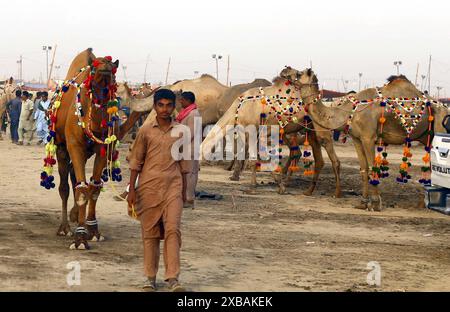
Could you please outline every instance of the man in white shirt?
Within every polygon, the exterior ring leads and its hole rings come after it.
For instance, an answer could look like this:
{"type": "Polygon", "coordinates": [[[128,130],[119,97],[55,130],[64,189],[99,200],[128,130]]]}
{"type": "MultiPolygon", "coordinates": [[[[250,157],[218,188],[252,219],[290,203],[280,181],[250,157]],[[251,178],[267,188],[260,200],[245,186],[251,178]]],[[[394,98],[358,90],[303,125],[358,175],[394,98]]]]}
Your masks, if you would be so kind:
{"type": "Polygon", "coordinates": [[[46,92],[42,92],[41,94],[42,98],[38,105],[37,109],[35,113],[34,118],[36,121],[36,125],[37,135],[39,139],[38,143],[37,144],[39,145],[46,141],[49,134],[48,123],[46,119],[46,113],[48,109],[50,104],[50,100],[48,98],[48,93],[46,92]]]}
{"type": "Polygon", "coordinates": [[[22,95],[22,105],[19,123],[19,128],[18,132],[19,136],[19,140],[18,144],[23,145],[25,139],[27,145],[31,145],[31,143],[33,136],[34,121],[32,117],[33,113],[33,109],[34,103],[29,98],[29,93],[25,90],[22,95]]]}

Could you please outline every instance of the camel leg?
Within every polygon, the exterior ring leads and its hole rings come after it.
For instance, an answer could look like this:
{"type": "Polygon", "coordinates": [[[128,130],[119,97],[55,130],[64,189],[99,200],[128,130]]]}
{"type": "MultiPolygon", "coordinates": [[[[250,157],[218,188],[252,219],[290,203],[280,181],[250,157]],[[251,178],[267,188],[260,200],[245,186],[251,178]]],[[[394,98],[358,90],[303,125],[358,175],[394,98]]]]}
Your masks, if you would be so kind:
{"type": "Polygon", "coordinates": [[[310,187],[304,193],[304,195],[308,196],[312,196],[313,193],[317,185],[320,174],[324,166],[324,161],[322,153],[321,146],[317,139],[317,137],[315,134],[311,134],[311,138],[310,142],[312,150],[315,166],[313,178],[313,180],[310,187]]]}
{"type": "Polygon", "coordinates": [[[77,184],[75,188],[75,199],[78,209],[78,226],[75,232],[74,242],[71,244],[70,249],[76,249],[80,250],[89,249],[89,246],[87,241],[88,235],[86,228],[86,207],[88,200],[88,187],[86,183],[85,171],[85,167],[87,158],[83,147],[78,145],[73,144],[68,146],[70,156],[71,156],[73,166],[76,178],[77,184]]]}
{"type": "Polygon", "coordinates": [[[361,142],[358,138],[353,138],[353,141],[360,165],[360,173],[362,181],[362,201],[360,205],[356,206],[357,209],[367,209],[368,207],[369,198],[368,185],[368,169],[369,171],[368,165],[363,146],[361,142]]]}
{"type": "MultiPolygon", "coordinates": [[[[368,164],[368,168],[370,168],[374,165],[375,157],[375,139],[369,138],[370,139],[365,139],[363,142],[363,146],[366,157],[368,164]]],[[[379,189],[377,186],[369,185],[369,192],[371,205],[370,206],[370,210],[376,211],[380,211],[382,210],[381,203],[381,199],[379,191],[379,189]]]]}
{"type": "Polygon", "coordinates": [[[232,181],[238,181],[240,180],[240,176],[241,172],[242,161],[239,161],[235,159],[233,162],[234,164],[234,168],[232,176],[229,179],[232,181]]]}
{"type": "Polygon", "coordinates": [[[101,157],[100,154],[96,154],[94,165],[93,174],[89,188],[89,207],[86,224],[87,224],[88,236],[88,240],[95,241],[104,241],[104,237],[100,233],[98,229],[98,223],[96,217],[96,204],[102,188],[101,176],[103,171],[107,164],[105,157],[101,157]]]}
{"type": "Polygon", "coordinates": [[[76,202],[75,193],[75,188],[77,183],[75,174],[72,163],[70,166],[69,171],[71,183],[72,185],[72,189],[74,201],[73,206],[70,212],[69,217],[70,222],[76,223],[78,220],[78,207],[76,202]]]}
{"type": "Polygon", "coordinates": [[[236,161],[234,158],[233,160],[229,162],[229,163],[225,165],[225,170],[228,171],[232,171],[236,161]]]}
{"type": "Polygon", "coordinates": [[[69,176],[69,169],[70,163],[69,155],[66,148],[64,146],[60,146],[57,150],[58,171],[60,177],[59,194],[61,198],[62,202],[62,211],[61,224],[57,232],[57,236],[71,236],[72,234],[68,220],[67,213],[67,206],[68,200],[70,193],[70,189],[68,180],[69,176]]]}
{"type": "Polygon", "coordinates": [[[336,154],[332,140],[331,136],[330,136],[323,140],[323,145],[325,149],[332,164],[332,166],[335,176],[335,181],[336,185],[335,196],[337,198],[341,198],[342,196],[341,188],[340,175],[340,163],[339,159],[336,154]]]}

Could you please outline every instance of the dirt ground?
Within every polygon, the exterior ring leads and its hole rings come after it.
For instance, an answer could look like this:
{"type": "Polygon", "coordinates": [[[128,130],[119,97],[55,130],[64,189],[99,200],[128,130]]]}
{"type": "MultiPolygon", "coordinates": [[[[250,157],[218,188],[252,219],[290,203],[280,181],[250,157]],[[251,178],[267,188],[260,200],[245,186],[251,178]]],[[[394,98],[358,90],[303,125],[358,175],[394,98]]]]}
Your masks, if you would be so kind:
{"type": "MultiPolygon", "coordinates": [[[[450,291],[450,217],[416,207],[421,190],[418,185],[397,186],[394,176],[382,182],[381,188],[386,209],[380,213],[357,210],[352,207],[358,203],[360,194],[359,167],[353,147],[349,144],[336,146],[342,163],[344,199],[333,199],[334,179],[328,159],[315,194],[311,198],[302,195],[310,179],[296,176],[289,187],[287,195],[278,195],[269,173],[260,173],[256,196],[247,194],[250,175],[247,171],[240,182],[229,182],[230,173],[217,166],[202,166],[198,190],[224,195],[223,201],[198,201],[196,210],[184,210],[182,226],[183,243],[181,280],[186,287],[193,291],[450,291]],[[381,288],[367,285],[367,263],[377,261],[381,267],[381,288]]],[[[113,191],[109,185],[102,194],[97,209],[101,232],[108,238],[104,243],[92,243],[90,251],[69,251],[70,238],[55,236],[60,222],[60,200],[57,190],[48,191],[38,186],[44,151],[42,147],[13,145],[6,139],[0,142],[1,161],[0,178],[0,291],[139,291],[142,281],[142,250],[139,224],[127,216],[125,203],[113,201],[113,191]],[[70,271],[66,264],[77,260],[81,266],[81,286],[67,286],[66,277],[70,271]]],[[[398,164],[400,159],[400,148],[392,148],[389,159],[398,164]]],[[[162,262],[158,281],[164,291],[162,262]]],[[[421,159],[422,149],[414,149],[415,160],[421,159]]],[[[397,166],[392,165],[392,174],[397,166]]],[[[123,190],[123,184],[117,190],[123,190]]]]}

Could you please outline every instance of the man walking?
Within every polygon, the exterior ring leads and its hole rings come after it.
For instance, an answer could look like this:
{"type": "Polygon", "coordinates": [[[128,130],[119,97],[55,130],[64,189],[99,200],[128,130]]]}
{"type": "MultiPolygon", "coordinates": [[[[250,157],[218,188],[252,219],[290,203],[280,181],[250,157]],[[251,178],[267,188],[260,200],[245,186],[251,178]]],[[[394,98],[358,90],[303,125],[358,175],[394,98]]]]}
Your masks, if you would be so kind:
{"type": "Polygon", "coordinates": [[[182,132],[187,131],[186,127],[172,120],[171,115],[175,107],[176,96],[171,90],[161,89],[154,93],[154,109],[157,115],[155,120],[144,124],[139,131],[129,157],[129,165],[131,172],[129,192],[127,199],[129,207],[136,207],[135,211],[141,223],[142,236],[144,247],[144,269],[147,280],[144,286],[144,291],[156,291],[156,278],[159,266],[160,248],[160,240],[164,240],[165,279],[171,291],[184,291],[178,280],[180,275],[181,218],[186,189],[186,174],[191,172],[191,161],[175,160],[172,153],[172,145],[182,138],[182,132]],[[139,182],[136,189],[136,181],[139,174],[139,182]],[[172,137],[173,133],[181,133],[180,135],[172,137]]]}

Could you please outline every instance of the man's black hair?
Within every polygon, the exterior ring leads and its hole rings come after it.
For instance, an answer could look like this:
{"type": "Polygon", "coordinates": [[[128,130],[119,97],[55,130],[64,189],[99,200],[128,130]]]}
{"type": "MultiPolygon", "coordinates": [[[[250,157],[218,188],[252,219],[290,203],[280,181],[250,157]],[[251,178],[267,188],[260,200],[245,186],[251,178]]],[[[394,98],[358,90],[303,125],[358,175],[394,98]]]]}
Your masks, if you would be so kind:
{"type": "Polygon", "coordinates": [[[176,100],[176,96],[174,92],[170,90],[166,89],[160,89],[156,91],[154,95],[154,104],[155,104],[162,99],[171,100],[174,104],[176,100]]]}
{"type": "Polygon", "coordinates": [[[22,91],[20,90],[16,90],[15,94],[17,98],[18,97],[21,97],[22,95],[22,91]]]}
{"type": "Polygon", "coordinates": [[[26,91],[25,91],[21,94],[24,96],[28,97],[29,95],[30,94],[26,91]]]}
{"type": "Polygon", "coordinates": [[[45,91],[40,93],[42,97],[48,97],[48,92],[45,91]]]}
{"type": "Polygon", "coordinates": [[[191,103],[195,103],[196,100],[195,95],[193,92],[186,91],[181,94],[182,95],[180,96],[191,103]]]}
{"type": "Polygon", "coordinates": [[[38,91],[36,95],[37,99],[38,98],[42,96],[42,92],[40,91],[38,91]]]}

